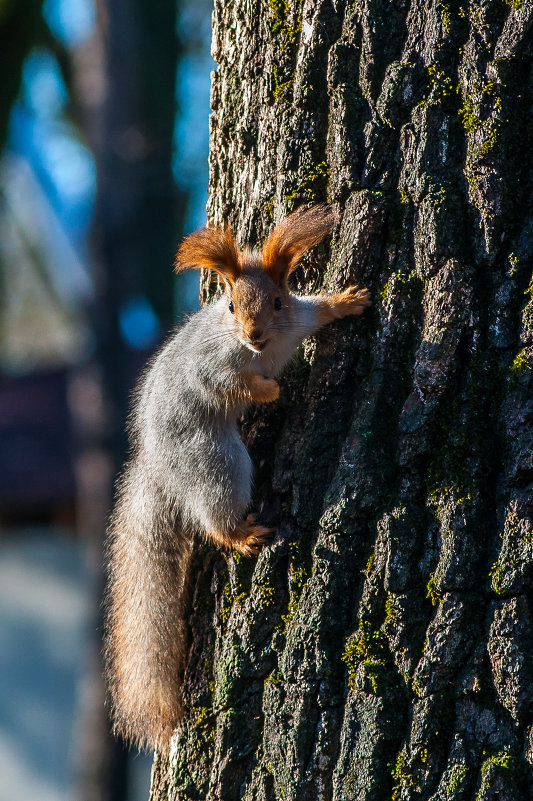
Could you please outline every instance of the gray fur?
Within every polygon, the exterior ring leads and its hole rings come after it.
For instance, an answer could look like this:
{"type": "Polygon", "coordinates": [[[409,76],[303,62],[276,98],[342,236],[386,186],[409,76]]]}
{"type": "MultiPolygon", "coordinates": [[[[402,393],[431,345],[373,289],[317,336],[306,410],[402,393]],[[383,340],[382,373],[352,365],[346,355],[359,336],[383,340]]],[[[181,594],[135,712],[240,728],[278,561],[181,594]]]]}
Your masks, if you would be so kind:
{"type": "Polygon", "coordinates": [[[227,315],[227,301],[224,297],[200,310],[169,340],[147,371],[137,394],[133,426],[136,454],[144,454],[144,462],[155,484],[160,486],[168,502],[178,509],[185,525],[207,532],[222,523],[227,529],[242,518],[250,502],[252,468],[250,458],[238,434],[237,420],[245,405],[221,404],[217,397],[226,397],[244,370],[252,369],[267,377],[276,377],[304,338],[315,330],[313,307],[315,299],[291,297],[290,328],[279,331],[261,354],[253,352],[240,342],[227,315]]]}

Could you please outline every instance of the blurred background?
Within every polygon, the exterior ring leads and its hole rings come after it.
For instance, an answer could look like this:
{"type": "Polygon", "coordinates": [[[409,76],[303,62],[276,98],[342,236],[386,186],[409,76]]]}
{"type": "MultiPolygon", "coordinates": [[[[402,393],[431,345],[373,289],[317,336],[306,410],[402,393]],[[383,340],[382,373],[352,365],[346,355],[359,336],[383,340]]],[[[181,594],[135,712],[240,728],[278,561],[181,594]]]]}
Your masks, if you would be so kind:
{"type": "Polygon", "coordinates": [[[205,223],[209,108],[211,0],[0,0],[0,457],[0,801],[147,800],[151,757],[129,751],[111,737],[105,710],[100,653],[103,537],[116,477],[127,448],[124,425],[131,389],[142,365],[181,316],[198,305],[197,276],[172,276],[173,256],[181,236],[205,223]]]}

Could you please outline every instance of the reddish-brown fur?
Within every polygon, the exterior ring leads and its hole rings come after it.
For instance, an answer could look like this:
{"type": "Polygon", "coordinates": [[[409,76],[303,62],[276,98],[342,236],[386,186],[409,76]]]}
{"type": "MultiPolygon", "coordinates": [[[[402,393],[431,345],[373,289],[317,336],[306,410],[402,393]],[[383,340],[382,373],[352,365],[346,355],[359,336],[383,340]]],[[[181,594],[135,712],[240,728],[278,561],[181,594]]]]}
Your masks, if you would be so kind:
{"type": "Polygon", "coordinates": [[[319,296],[317,300],[317,305],[318,321],[321,326],[349,315],[358,315],[362,313],[366,307],[370,306],[370,294],[368,288],[361,289],[356,286],[351,286],[342,292],[329,295],[319,296]]]}
{"type": "Polygon", "coordinates": [[[206,227],[191,234],[185,238],[178,250],[175,263],[176,272],[180,272],[189,268],[207,269],[214,270],[224,278],[232,282],[236,279],[241,270],[240,258],[242,254],[239,250],[229,228],[206,227]]]}
{"type": "Polygon", "coordinates": [[[263,266],[266,272],[277,282],[284,280],[294,270],[305,253],[318,244],[331,232],[335,219],[333,212],[329,207],[322,205],[317,205],[310,208],[301,207],[283,220],[272,232],[263,246],[263,266]]]}
{"type": "Polygon", "coordinates": [[[232,285],[246,266],[247,262],[254,266],[261,263],[266,273],[278,284],[285,280],[296,267],[305,253],[318,244],[331,232],[335,219],[333,212],[327,205],[317,205],[310,208],[301,207],[287,217],[276,226],[263,245],[261,256],[247,249],[241,250],[237,246],[229,228],[207,227],[191,234],[185,238],[178,251],[175,266],[177,272],[194,267],[201,269],[205,268],[214,270],[232,285]]]}

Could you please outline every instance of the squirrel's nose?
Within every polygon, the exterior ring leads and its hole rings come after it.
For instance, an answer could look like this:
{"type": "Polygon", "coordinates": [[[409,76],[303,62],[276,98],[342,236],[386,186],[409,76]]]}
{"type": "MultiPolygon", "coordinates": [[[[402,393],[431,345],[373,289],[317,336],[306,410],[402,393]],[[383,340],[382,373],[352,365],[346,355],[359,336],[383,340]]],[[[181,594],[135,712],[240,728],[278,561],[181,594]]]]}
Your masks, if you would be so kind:
{"type": "Polygon", "coordinates": [[[254,327],[249,330],[248,335],[250,340],[252,341],[256,341],[261,340],[262,334],[262,329],[257,327],[254,327]]]}

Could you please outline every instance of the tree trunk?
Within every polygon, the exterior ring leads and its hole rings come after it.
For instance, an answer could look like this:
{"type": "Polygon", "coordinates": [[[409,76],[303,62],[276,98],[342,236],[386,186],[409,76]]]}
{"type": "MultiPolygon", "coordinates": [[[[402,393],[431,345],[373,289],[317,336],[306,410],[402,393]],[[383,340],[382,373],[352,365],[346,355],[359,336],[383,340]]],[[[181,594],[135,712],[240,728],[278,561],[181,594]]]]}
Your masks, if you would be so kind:
{"type": "Polygon", "coordinates": [[[185,713],[168,760],[156,755],[151,798],[186,801],[355,800],[518,801],[533,798],[533,633],[532,614],[533,534],[531,516],[533,287],[530,283],[533,245],[532,4],[529,0],[442,2],[309,0],[216,0],[213,48],[219,71],[214,76],[209,214],[215,222],[229,221],[241,240],[258,243],[276,221],[299,203],[330,200],[340,214],[330,247],[296,276],[297,288],[332,291],[355,281],[371,288],[374,307],[361,318],[339,322],[304,344],[283,377],[280,402],[255,409],[242,424],[257,469],[255,503],[263,520],[277,525],[280,537],[255,560],[246,561],[198,544],[192,574],[191,647],[185,687],[185,713]]]}

